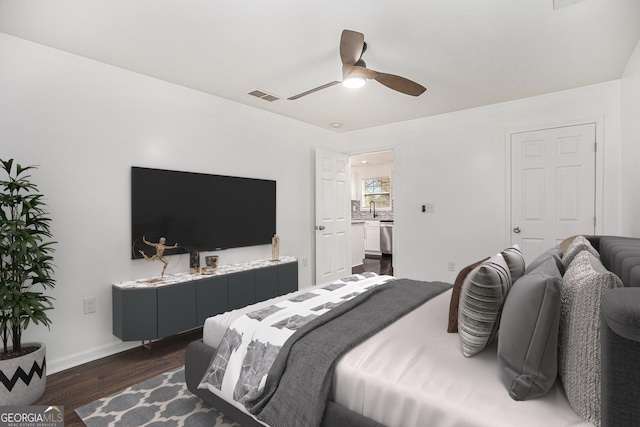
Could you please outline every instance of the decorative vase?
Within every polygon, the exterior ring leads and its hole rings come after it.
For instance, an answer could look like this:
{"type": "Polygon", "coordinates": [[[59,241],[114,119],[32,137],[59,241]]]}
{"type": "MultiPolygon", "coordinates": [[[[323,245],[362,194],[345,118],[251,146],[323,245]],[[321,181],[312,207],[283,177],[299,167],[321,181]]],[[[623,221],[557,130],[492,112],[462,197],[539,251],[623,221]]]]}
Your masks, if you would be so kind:
{"type": "Polygon", "coordinates": [[[195,250],[192,250],[190,254],[190,274],[196,274],[200,272],[200,259],[199,252],[195,250]]]}
{"type": "Polygon", "coordinates": [[[23,343],[22,348],[33,346],[39,347],[38,349],[30,353],[17,357],[0,361],[0,406],[20,406],[29,405],[36,401],[43,395],[46,385],[46,346],[42,343],[23,343]]]}
{"type": "Polygon", "coordinates": [[[274,235],[272,238],[272,260],[275,261],[279,260],[280,239],[278,235],[274,235]]]}

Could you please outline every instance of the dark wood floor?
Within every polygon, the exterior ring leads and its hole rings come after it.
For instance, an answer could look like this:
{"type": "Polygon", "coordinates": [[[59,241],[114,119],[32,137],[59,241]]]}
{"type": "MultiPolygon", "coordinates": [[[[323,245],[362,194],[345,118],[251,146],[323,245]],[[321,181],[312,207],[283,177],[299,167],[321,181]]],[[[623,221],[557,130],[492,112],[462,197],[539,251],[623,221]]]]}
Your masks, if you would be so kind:
{"type": "Polygon", "coordinates": [[[151,352],[141,347],[132,349],[47,376],[47,383],[44,395],[33,405],[57,405],[64,406],[66,427],[85,426],[76,414],[75,409],[167,371],[174,369],[183,365],[187,345],[192,341],[202,338],[202,328],[160,340],[153,343],[151,352]]]}
{"type": "Polygon", "coordinates": [[[386,255],[379,258],[370,258],[368,257],[364,258],[362,265],[352,268],[352,273],[360,273],[368,271],[383,275],[393,275],[393,271],[392,260],[391,256],[386,255]]]}
{"type": "MultiPolygon", "coordinates": [[[[187,344],[202,337],[202,328],[195,330],[154,342],[151,352],[141,347],[132,349],[47,376],[47,385],[44,395],[33,405],[55,405],[64,406],[66,427],[85,426],[76,414],[75,409],[167,371],[183,365],[187,344]]],[[[363,265],[353,269],[353,273],[361,273],[369,270],[379,274],[393,275],[393,270],[390,256],[379,258],[365,258],[363,265]]]]}

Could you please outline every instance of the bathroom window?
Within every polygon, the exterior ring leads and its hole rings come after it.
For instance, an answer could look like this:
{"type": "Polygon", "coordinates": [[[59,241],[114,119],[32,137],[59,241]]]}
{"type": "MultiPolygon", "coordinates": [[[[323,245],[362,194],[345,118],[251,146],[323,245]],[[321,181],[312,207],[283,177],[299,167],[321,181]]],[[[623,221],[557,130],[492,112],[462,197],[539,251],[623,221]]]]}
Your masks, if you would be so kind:
{"type": "Polygon", "coordinates": [[[389,177],[378,177],[376,178],[368,178],[362,180],[363,186],[362,209],[368,209],[372,200],[374,202],[377,209],[391,209],[391,185],[389,177]]]}

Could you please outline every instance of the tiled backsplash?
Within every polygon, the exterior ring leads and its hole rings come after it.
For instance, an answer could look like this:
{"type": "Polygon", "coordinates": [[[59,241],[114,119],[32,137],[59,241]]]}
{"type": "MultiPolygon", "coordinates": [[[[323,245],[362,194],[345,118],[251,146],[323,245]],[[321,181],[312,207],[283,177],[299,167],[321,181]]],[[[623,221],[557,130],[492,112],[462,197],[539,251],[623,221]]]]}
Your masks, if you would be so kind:
{"type": "MultiPolygon", "coordinates": [[[[352,220],[373,220],[373,212],[369,212],[369,209],[361,210],[361,202],[358,200],[351,200],[351,216],[352,220]]],[[[389,211],[380,211],[376,210],[376,216],[375,220],[394,220],[394,214],[393,210],[389,211]]]]}

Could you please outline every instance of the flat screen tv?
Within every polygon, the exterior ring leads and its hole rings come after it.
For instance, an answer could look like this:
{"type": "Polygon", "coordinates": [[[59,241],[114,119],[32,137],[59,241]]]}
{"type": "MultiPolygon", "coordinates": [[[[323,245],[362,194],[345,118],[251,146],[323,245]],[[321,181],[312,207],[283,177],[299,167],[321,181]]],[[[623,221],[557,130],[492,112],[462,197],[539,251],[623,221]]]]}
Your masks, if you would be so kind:
{"type": "Polygon", "coordinates": [[[143,238],[152,243],[157,243],[161,237],[165,238],[167,247],[177,244],[177,248],[165,250],[165,255],[198,251],[211,251],[232,248],[269,244],[276,231],[276,181],[268,180],[135,167],[131,167],[132,222],[132,259],[141,258],[140,250],[151,256],[155,251],[144,242],[143,238]]]}

